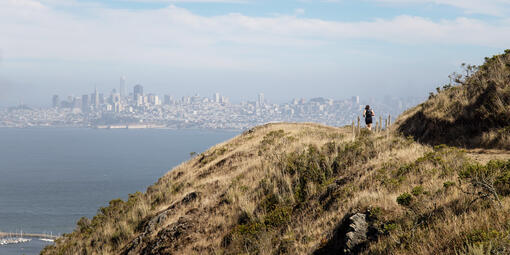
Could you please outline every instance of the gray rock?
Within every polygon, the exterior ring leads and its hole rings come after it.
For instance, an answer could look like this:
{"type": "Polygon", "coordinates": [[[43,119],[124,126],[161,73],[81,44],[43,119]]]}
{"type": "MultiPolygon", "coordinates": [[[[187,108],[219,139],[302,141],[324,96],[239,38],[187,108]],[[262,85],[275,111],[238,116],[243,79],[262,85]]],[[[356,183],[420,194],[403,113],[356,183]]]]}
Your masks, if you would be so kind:
{"type": "Polygon", "coordinates": [[[155,217],[150,220],[145,227],[143,235],[149,235],[161,224],[167,219],[170,212],[168,210],[159,214],[155,217]]]}
{"type": "Polygon", "coordinates": [[[349,230],[346,234],[346,246],[344,252],[349,253],[353,251],[360,245],[364,243],[368,240],[367,235],[369,225],[366,219],[366,215],[361,213],[357,213],[349,218],[350,222],[349,226],[349,230]]]}

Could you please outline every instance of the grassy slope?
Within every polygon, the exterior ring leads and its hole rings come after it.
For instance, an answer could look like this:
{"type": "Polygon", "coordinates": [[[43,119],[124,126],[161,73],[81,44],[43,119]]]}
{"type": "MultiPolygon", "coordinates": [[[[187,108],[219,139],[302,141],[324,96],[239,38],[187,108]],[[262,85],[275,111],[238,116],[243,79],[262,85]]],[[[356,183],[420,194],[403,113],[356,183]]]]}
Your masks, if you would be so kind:
{"type": "Polygon", "coordinates": [[[444,143],[457,146],[492,148],[510,149],[510,49],[503,54],[487,58],[485,63],[474,73],[468,73],[465,77],[460,79],[460,85],[454,86],[448,86],[425,102],[405,113],[401,118],[399,131],[406,135],[410,135],[422,142],[433,144],[439,144],[444,143]]]}
{"type": "Polygon", "coordinates": [[[47,247],[41,254],[314,254],[330,254],[338,245],[334,235],[344,217],[355,212],[366,213],[373,228],[373,238],[364,249],[365,254],[451,254],[476,251],[484,248],[502,252],[509,252],[510,204],[508,198],[510,178],[510,162],[492,161],[486,166],[480,166],[459,149],[442,146],[433,148],[391,133],[371,134],[365,133],[354,139],[347,128],[335,128],[312,124],[269,124],[254,129],[229,141],[218,145],[179,166],[164,176],[144,193],[133,194],[128,201],[114,200],[91,220],[82,219],[74,232],[58,239],[54,246],[47,247]],[[501,205],[491,196],[475,199],[486,191],[475,184],[480,180],[488,180],[497,192],[501,205]]]}
{"type": "Polygon", "coordinates": [[[510,149],[510,50],[504,54],[488,58],[478,71],[463,80],[460,85],[446,88],[422,104],[404,113],[396,123],[392,132],[376,134],[365,133],[353,139],[348,128],[335,128],[311,124],[272,124],[258,127],[225,143],[216,146],[172,170],[144,193],[131,194],[128,201],[114,200],[91,220],[81,218],[75,231],[59,239],[54,245],[45,249],[42,254],[243,254],[335,254],[342,251],[342,220],[356,212],[367,213],[371,229],[371,240],[360,252],[370,254],[481,254],[488,252],[506,254],[510,253],[510,200],[510,161],[490,161],[496,154],[502,159],[508,160],[508,151],[464,151],[455,147],[422,145],[407,136],[428,144],[445,144],[475,147],[510,149]]]}

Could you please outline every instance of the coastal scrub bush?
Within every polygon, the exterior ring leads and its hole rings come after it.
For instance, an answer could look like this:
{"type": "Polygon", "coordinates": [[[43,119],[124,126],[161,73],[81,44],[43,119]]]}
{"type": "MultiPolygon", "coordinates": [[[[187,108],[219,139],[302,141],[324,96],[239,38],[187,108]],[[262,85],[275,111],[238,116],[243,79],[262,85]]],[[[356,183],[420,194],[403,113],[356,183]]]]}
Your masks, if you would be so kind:
{"type": "Polygon", "coordinates": [[[77,230],[81,233],[87,235],[89,235],[93,230],[92,226],[91,228],[91,223],[90,219],[89,219],[85,217],[82,217],[78,220],[77,225],[77,230]]]}
{"type": "MultiPolygon", "coordinates": [[[[300,152],[293,152],[288,154],[285,159],[284,172],[292,176],[296,177],[293,182],[294,194],[296,201],[305,201],[311,194],[309,188],[309,184],[316,184],[323,185],[328,179],[332,177],[334,171],[330,160],[326,152],[322,152],[316,145],[308,145],[307,149],[300,152]]],[[[337,164],[341,164],[338,161],[337,164]]]]}
{"type": "Polygon", "coordinates": [[[483,253],[479,254],[507,254],[510,249],[510,230],[482,229],[475,229],[469,233],[465,234],[466,238],[465,244],[466,246],[466,254],[474,254],[468,252],[470,251],[477,250],[483,253]]]}
{"type": "Polygon", "coordinates": [[[286,135],[285,134],[284,130],[275,130],[277,131],[272,131],[266,134],[263,138],[261,142],[261,145],[262,147],[271,145],[275,143],[276,143],[277,140],[282,138],[286,135]]]}
{"type": "Polygon", "coordinates": [[[399,205],[406,206],[410,206],[413,199],[411,194],[410,194],[406,192],[398,196],[396,200],[399,205]]]}
{"type": "Polygon", "coordinates": [[[289,222],[290,222],[291,218],[292,209],[290,207],[286,206],[279,206],[281,207],[277,207],[269,213],[264,217],[264,223],[266,227],[271,228],[278,228],[285,225],[289,222]]]}
{"type": "Polygon", "coordinates": [[[451,187],[455,186],[455,182],[449,181],[447,181],[443,183],[443,187],[446,189],[450,188],[451,187]]]}
{"type": "Polygon", "coordinates": [[[424,189],[423,186],[419,185],[421,186],[417,186],[413,188],[411,192],[414,196],[418,196],[424,193],[424,189]]]}
{"type": "Polygon", "coordinates": [[[459,176],[462,179],[467,181],[472,184],[473,188],[477,189],[481,189],[487,193],[491,193],[495,196],[500,195],[506,196],[510,194],[510,160],[506,161],[496,160],[491,160],[486,165],[482,165],[477,163],[468,165],[460,171],[459,176]]]}

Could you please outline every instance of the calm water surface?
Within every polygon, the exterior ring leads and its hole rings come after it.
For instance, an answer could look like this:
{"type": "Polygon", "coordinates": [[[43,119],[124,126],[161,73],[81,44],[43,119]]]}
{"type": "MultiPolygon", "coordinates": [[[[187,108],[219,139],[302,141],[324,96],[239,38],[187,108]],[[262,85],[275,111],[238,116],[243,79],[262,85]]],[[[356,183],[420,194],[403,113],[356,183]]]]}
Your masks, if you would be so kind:
{"type": "MultiPolygon", "coordinates": [[[[19,231],[37,233],[47,232],[63,233],[72,231],[77,220],[82,216],[91,217],[96,214],[99,207],[116,198],[126,199],[129,194],[138,191],[143,191],[171,168],[188,159],[190,152],[201,152],[213,145],[235,136],[239,132],[192,130],[113,130],[46,128],[14,129],[0,128],[0,232],[14,232],[19,231]]],[[[31,242],[13,246],[0,246],[0,255],[20,254],[37,254],[43,246],[48,244],[35,239],[31,242]]]]}

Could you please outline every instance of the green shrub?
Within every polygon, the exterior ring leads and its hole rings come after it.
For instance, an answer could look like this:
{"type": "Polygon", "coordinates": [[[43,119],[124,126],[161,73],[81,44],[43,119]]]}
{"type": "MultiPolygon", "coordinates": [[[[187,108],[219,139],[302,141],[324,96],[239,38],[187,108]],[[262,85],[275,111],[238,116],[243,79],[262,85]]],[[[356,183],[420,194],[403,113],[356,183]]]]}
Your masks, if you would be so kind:
{"type": "Polygon", "coordinates": [[[413,168],[413,165],[411,164],[406,164],[402,166],[397,170],[397,171],[395,175],[398,176],[403,176],[411,172],[413,168]]]}
{"type": "Polygon", "coordinates": [[[330,154],[328,156],[328,151],[332,150],[331,145],[325,146],[322,150],[314,145],[309,145],[305,151],[288,153],[284,161],[283,169],[285,173],[289,174],[295,177],[295,180],[292,185],[295,199],[300,202],[304,201],[311,195],[307,184],[312,183],[322,186],[345,166],[345,162],[343,156],[342,158],[337,156],[332,162],[330,154]]]}
{"type": "Polygon", "coordinates": [[[246,224],[238,225],[235,230],[234,232],[236,235],[245,236],[255,237],[257,235],[262,231],[266,228],[265,227],[263,223],[258,222],[254,221],[256,222],[251,222],[246,224]]]}
{"type": "Polygon", "coordinates": [[[395,223],[385,223],[384,225],[383,223],[382,230],[383,234],[388,234],[397,229],[398,225],[395,223]]]}
{"type": "Polygon", "coordinates": [[[257,207],[257,210],[267,213],[272,211],[276,209],[277,205],[279,204],[279,200],[277,196],[276,195],[272,193],[273,194],[270,194],[263,199],[257,207]]]}
{"type": "Polygon", "coordinates": [[[443,187],[446,189],[451,188],[449,187],[455,186],[455,182],[449,181],[447,181],[443,183],[443,187]]]}
{"type": "Polygon", "coordinates": [[[88,235],[89,234],[93,231],[92,226],[91,228],[91,223],[90,219],[86,218],[87,217],[83,217],[79,219],[77,223],[77,229],[80,233],[88,235]]]}
{"type": "Polygon", "coordinates": [[[382,209],[379,207],[375,207],[373,208],[369,208],[368,211],[370,220],[371,219],[377,219],[381,216],[382,212],[382,209]]]}
{"type": "Polygon", "coordinates": [[[424,188],[420,185],[421,186],[417,186],[413,188],[411,192],[414,196],[418,196],[424,193],[424,188]]]}
{"type": "Polygon", "coordinates": [[[485,165],[477,164],[479,163],[467,165],[459,172],[459,177],[473,183],[479,182],[481,180],[493,182],[495,188],[497,193],[505,196],[510,194],[510,160],[506,161],[496,160],[491,160],[485,165]]]}
{"type": "Polygon", "coordinates": [[[290,222],[291,218],[291,210],[293,210],[289,207],[277,207],[272,211],[264,217],[264,224],[269,228],[277,228],[285,225],[290,222]]]}
{"type": "Polygon", "coordinates": [[[266,134],[261,142],[261,146],[265,147],[266,146],[271,145],[276,143],[276,141],[284,137],[285,135],[285,134],[284,130],[279,130],[275,131],[272,131],[266,134]]]}
{"type": "Polygon", "coordinates": [[[412,195],[406,192],[398,196],[396,200],[399,205],[405,206],[409,206],[413,200],[412,195]]]}

